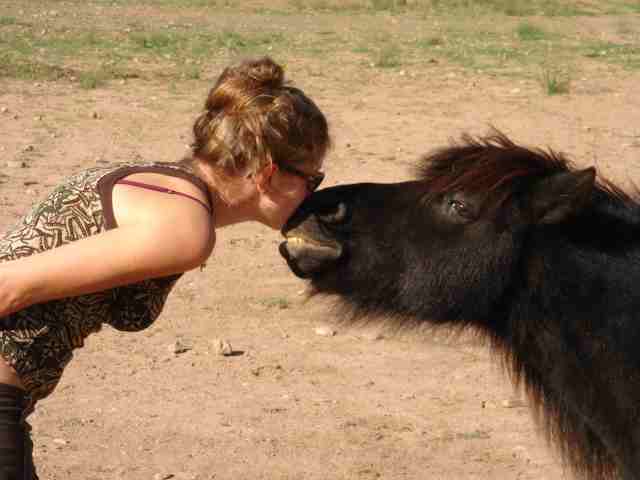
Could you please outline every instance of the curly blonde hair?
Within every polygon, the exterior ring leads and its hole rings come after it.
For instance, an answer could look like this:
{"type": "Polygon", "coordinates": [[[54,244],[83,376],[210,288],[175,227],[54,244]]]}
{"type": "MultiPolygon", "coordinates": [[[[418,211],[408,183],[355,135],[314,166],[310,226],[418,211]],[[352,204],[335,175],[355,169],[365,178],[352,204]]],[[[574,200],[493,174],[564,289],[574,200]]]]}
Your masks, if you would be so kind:
{"type": "Polygon", "coordinates": [[[224,70],[209,93],[202,112],[197,118],[193,126],[192,161],[199,161],[221,170],[227,174],[253,173],[270,164],[284,165],[318,164],[331,146],[328,124],[323,113],[301,90],[285,83],[283,68],[268,57],[244,61],[224,70]]]}

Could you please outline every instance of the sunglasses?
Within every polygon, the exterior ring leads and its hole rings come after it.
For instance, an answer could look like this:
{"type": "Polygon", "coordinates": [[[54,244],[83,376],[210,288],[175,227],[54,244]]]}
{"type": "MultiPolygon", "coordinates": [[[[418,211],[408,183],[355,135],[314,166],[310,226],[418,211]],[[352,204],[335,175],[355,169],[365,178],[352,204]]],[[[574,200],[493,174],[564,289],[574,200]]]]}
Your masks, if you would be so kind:
{"type": "Polygon", "coordinates": [[[304,179],[306,183],[306,186],[309,192],[314,192],[320,186],[326,175],[322,172],[317,172],[309,174],[289,165],[283,164],[278,164],[278,166],[281,170],[304,179]]]}

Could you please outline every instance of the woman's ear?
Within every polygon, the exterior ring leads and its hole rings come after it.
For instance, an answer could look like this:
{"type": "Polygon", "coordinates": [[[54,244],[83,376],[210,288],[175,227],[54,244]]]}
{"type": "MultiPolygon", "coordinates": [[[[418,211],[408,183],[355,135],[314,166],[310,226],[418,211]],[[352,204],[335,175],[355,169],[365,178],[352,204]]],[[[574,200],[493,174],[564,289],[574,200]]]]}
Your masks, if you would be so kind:
{"type": "Polygon", "coordinates": [[[269,192],[272,188],[271,183],[271,179],[278,166],[273,163],[271,163],[259,170],[254,176],[257,188],[260,193],[269,192]]]}

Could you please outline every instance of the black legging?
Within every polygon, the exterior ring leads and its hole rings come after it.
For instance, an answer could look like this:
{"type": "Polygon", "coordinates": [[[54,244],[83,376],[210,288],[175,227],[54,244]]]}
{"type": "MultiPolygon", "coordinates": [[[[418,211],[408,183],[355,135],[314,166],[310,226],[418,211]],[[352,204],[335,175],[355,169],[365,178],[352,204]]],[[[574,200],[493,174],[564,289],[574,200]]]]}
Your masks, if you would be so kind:
{"type": "Polygon", "coordinates": [[[23,415],[26,404],[25,393],[22,389],[14,386],[0,383],[0,480],[37,480],[32,455],[32,444],[29,433],[30,427],[24,420],[23,415]]]}

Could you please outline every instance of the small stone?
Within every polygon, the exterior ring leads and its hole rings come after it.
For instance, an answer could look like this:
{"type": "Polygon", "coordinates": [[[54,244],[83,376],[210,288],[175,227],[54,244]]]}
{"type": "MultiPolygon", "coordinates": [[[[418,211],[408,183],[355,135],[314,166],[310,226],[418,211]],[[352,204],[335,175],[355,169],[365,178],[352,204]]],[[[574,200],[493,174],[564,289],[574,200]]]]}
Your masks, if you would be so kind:
{"type": "Polygon", "coordinates": [[[1,107],[0,109],[0,113],[4,113],[2,114],[8,113],[8,111],[9,111],[7,107],[1,107]]]}
{"type": "Polygon", "coordinates": [[[52,442],[58,445],[67,445],[68,443],[69,442],[64,439],[60,438],[54,438],[52,442]]]}
{"type": "Polygon", "coordinates": [[[98,113],[98,112],[93,111],[91,115],[93,119],[99,119],[100,117],[98,113]]]}
{"type": "Polygon", "coordinates": [[[519,459],[525,460],[529,461],[529,454],[527,448],[523,446],[518,445],[513,448],[512,453],[513,457],[519,459]]]}
{"type": "Polygon", "coordinates": [[[213,343],[215,350],[218,355],[227,356],[231,356],[233,353],[233,349],[230,343],[223,339],[214,339],[213,343]]]}
{"type": "Polygon", "coordinates": [[[514,408],[523,407],[526,405],[522,400],[516,399],[510,399],[506,400],[502,400],[502,406],[505,408],[514,408]]]}
{"type": "Polygon", "coordinates": [[[324,325],[326,326],[319,326],[314,329],[315,334],[321,336],[326,336],[328,337],[335,336],[337,332],[332,328],[329,326],[324,325]]]}
{"type": "Polygon", "coordinates": [[[26,167],[26,163],[23,161],[15,160],[11,160],[6,162],[6,166],[9,168],[24,168],[26,167]]]}
{"type": "Polygon", "coordinates": [[[153,480],[168,480],[173,478],[176,476],[173,474],[169,473],[167,474],[157,473],[153,475],[153,480]]]}
{"type": "Polygon", "coordinates": [[[177,339],[176,341],[168,346],[169,351],[174,354],[177,355],[184,353],[190,350],[192,350],[193,347],[182,340],[181,339],[177,339]]]}
{"type": "Polygon", "coordinates": [[[32,145],[28,145],[22,150],[25,152],[31,152],[35,150],[35,147],[32,145]]]}

